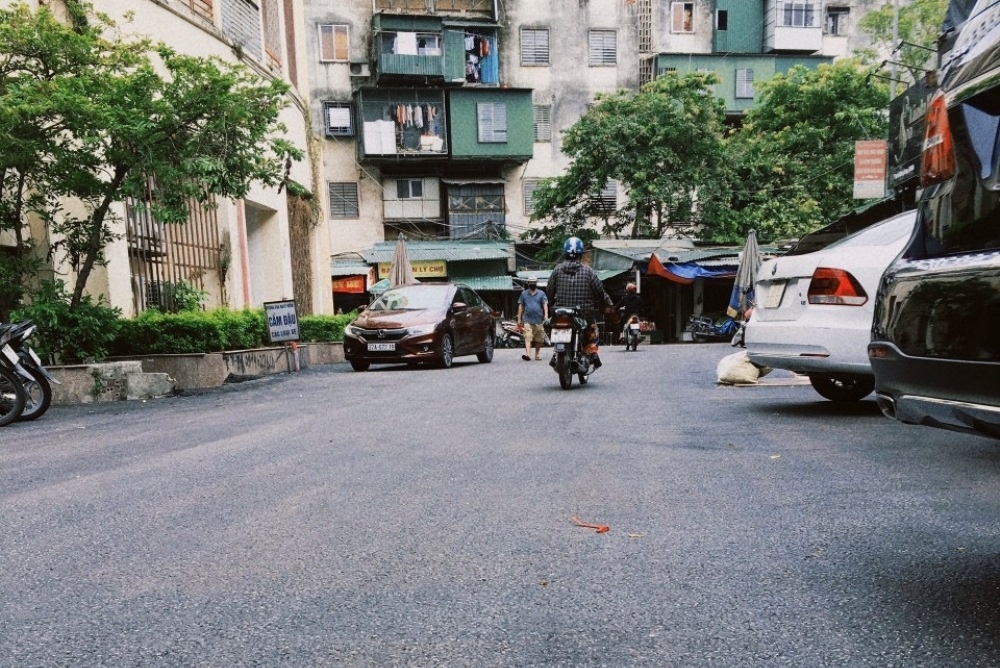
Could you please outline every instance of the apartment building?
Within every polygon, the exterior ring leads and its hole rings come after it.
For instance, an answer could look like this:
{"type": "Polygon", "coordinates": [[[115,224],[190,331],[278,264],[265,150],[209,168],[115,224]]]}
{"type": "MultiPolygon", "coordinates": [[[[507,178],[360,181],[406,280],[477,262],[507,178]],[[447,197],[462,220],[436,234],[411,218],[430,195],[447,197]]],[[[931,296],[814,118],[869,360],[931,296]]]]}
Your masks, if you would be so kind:
{"type": "MultiPolygon", "coordinates": [[[[585,113],[597,93],[633,89],[663,72],[714,71],[721,77],[715,92],[725,100],[727,115],[735,120],[754,103],[754,84],[800,63],[812,68],[847,54],[865,43],[856,21],[875,4],[875,0],[803,1],[767,0],[589,0],[341,0],[306,4],[313,120],[325,138],[323,160],[334,277],[363,269],[365,248],[403,235],[409,239],[459,241],[522,236],[531,228],[531,194],[542,178],[562,174],[569,162],[561,152],[560,133],[585,113]]],[[[615,208],[622,195],[616,183],[607,183],[601,195],[615,208]]]]}
{"type": "MultiPolygon", "coordinates": [[[[123,203],[114,212],[120,237],[106,248],[107,265],[97,268],[88,282],[87,293],[104,296],[128,316],[152,307],[166,305],[171,286],[183,282],[208,293],[206,306],[257,307],[268,301],[296,298],[300,313],[331,313],[333,308],[329,284],[329,240],[325,225],[319,225],[306,200],[283,189],[256,187],[240,201],[218,201],[217,209],[204,211],[196,206],[187,225],[166,225],[139,214],[136,208],[123,203]]],[[[240,63],[265,78],[281,78],[292,86],[280,121],[287,127],[286,138],[302,150],[308,152],[313,131],[308,96],[304,0],[90,0],[94,10],[111,16],[121,32],[165,43],[181,53],[197,56],[214,56],[231,63],[240,63]]],[[[31,234],[53,257],[52,273],[72,280],[75,271],[56,243],[36,221],[31,234]]],[[[313,159],[292,163],[287,177],[308,193],[314,193],[317,183],[324,183],[313,159]]],[[[28,6],[44,5],[58,13],[64,10],[63,0],[36,0],[28,6]]],[[[0,0],[3,5],[14,5],[14,0],[0,0]]]]}

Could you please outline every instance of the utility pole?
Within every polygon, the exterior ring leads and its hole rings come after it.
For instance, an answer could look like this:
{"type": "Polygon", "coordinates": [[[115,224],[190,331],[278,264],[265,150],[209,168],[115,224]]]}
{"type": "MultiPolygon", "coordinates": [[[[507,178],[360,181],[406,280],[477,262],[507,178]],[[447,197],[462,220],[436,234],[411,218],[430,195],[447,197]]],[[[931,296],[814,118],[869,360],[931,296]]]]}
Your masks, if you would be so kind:
{"type": "Polygon", "coordinates": [[[890,102],[895,99],[896,95],[897,62],[898,58],[899,43],[898,35],[899,13],[898,0],[893,0],[892,46],[891,58],[890,89],[890,102]]]}

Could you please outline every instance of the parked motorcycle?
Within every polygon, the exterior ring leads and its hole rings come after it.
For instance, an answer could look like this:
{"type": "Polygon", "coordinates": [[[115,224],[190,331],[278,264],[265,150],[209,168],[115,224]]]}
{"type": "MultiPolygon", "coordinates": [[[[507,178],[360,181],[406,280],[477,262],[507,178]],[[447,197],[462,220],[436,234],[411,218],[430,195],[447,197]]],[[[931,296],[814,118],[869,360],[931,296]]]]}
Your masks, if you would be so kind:
{"type": "Polygon", "coordinates": [[[26,373],[20,362],[20,358],[16,351],[8,344],[12,334],[8,332],[0,331],[0,426],[4,426],[18,419],[21,415],[24,409],[26,401],[26,393],[22,381],[22,372],[26,373]]]}
{"type": "Polygon", "coordinates": [[[562,389],[571,389],[574,374],[578,377],[580,384],[586,384],[592,371],[592,356],[584,351],[586,345],[593,342],[586,337],[591,336],[590,327],[577,308],[560,307],[555,309],[549,323],[550,329],[548,336],[554,347],[553,361],[550,363],[557,372],[562,389]]]}
{"type": "Polygon", "coordinates": [[[712,317],[693,315],[689,319],[689,323],[688,328],[692,335],[693,340],[697,342],[722,341],[730,341],[737,331],[737,322],[732,318],[727,316],[724,320],[717,322],[712,317]]]}
{"type": "Polygon", "coordinates": [[[24,408],[18,419],[24,421],[34,420],[42,416],[50,407],[53,393],[51,387],[51,383],[60,384],[60,382],[46,370],[40,358],[26,341],[35,333],[38,327],[30,321],[24,321],[20,323],[0,325],[0,331],[9,338],[7,345],[16,353],[20,363],[20,369],[16,369],[26,394],[24,408]]]}
{"type": "Polygon", "coordinates": [[[516,321],[508,320],[499,320],[496,341],[496,348],[524,348],[524,337],[523,332],[518,326],[516,321]]]}

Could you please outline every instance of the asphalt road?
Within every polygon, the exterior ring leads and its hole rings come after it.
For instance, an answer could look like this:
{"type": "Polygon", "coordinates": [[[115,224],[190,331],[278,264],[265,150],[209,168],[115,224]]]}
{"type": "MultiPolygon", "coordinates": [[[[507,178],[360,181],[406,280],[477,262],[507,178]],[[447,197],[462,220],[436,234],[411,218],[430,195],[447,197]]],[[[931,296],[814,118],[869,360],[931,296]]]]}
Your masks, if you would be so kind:
{"type": "Polygon", "coordinates": [[[519,350],[499,351],[492,365],[461,357],[451,370],[382,367],[356,374],[344,363],[157,401],[53,408],[42,420],[0,428],[0,666],[810,666],[1000,666],[1000,538],[996,508],[1000,486],[1000,444],[983,438],[897,424],[882,417],[871,400],[843,408],[820,399],[809,386],[777,374],[753,388],[716,385],[715,364],[734,350],[725,344],[680,344],[604,350],[605,365],[586,386],[563,391],[546,363],[521,361],[519,350]],[[576,526],[573,516],[609,531],[576,526]]]}

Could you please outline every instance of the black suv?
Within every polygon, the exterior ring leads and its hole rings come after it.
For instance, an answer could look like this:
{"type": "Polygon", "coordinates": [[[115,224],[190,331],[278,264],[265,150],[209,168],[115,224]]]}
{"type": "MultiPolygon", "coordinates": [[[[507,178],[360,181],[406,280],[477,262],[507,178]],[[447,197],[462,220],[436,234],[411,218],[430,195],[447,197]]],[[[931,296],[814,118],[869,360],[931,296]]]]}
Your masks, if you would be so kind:
{"type": "Polygon", "coordinates": [[[978,0],[950,51],[942,60],[939,75],[941,87],[929,104],[921,168],[921,190],[916,228],[908,246],[883,275],[877,297],[869,356],[876,379],[876,398],[886,416],[905,422],[980,434],[1000,439],[1000,0],[978,0]]]}

